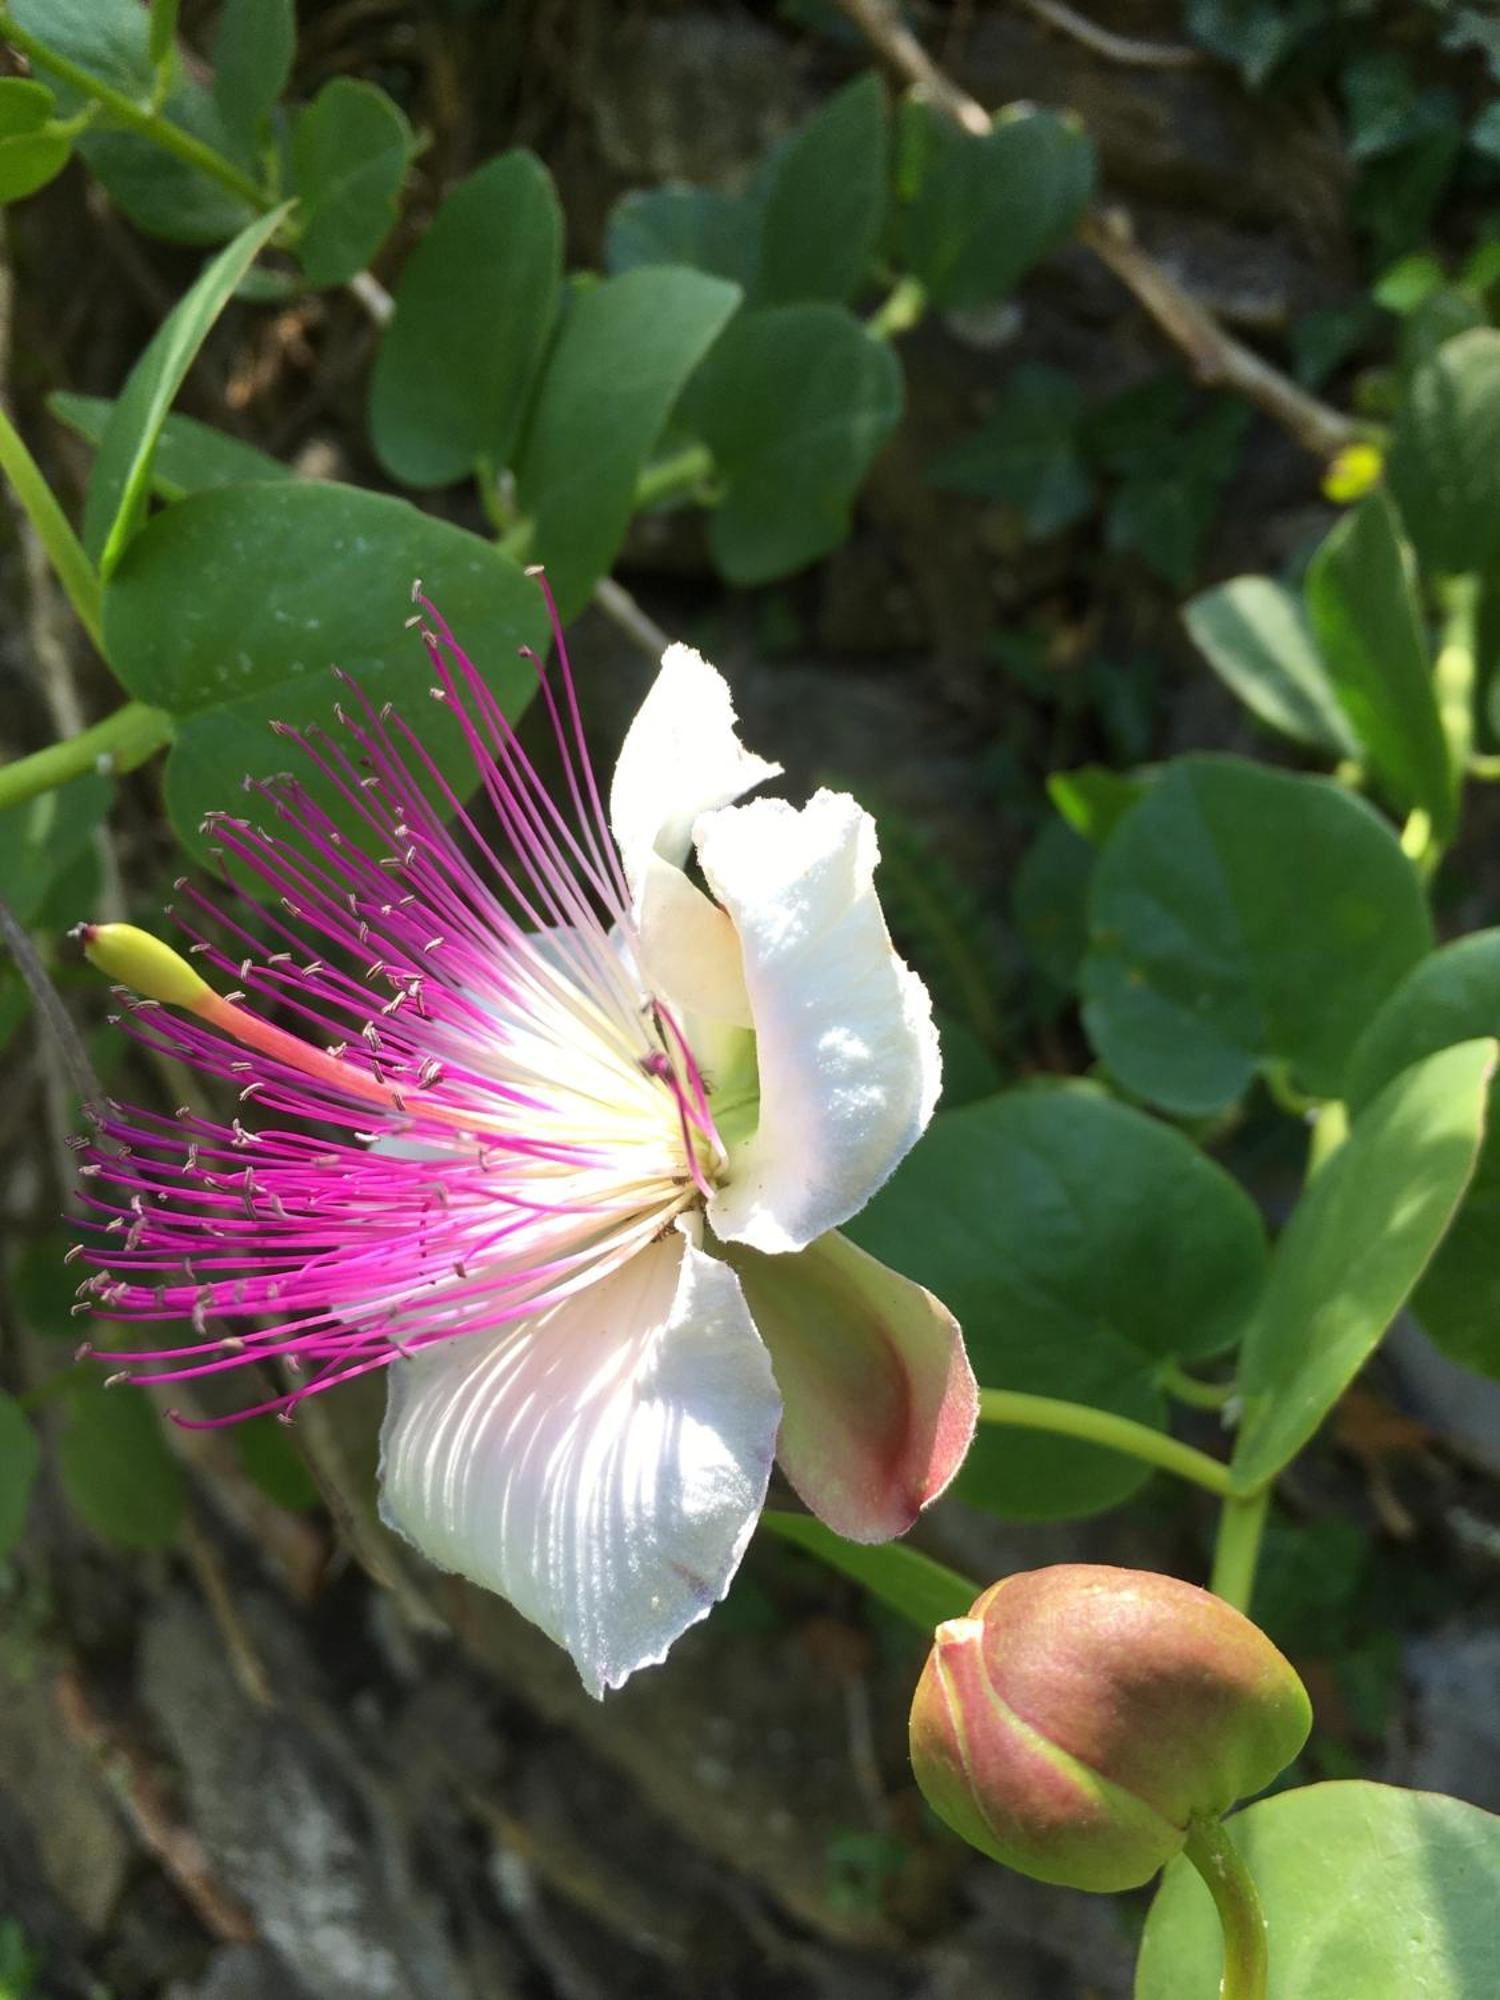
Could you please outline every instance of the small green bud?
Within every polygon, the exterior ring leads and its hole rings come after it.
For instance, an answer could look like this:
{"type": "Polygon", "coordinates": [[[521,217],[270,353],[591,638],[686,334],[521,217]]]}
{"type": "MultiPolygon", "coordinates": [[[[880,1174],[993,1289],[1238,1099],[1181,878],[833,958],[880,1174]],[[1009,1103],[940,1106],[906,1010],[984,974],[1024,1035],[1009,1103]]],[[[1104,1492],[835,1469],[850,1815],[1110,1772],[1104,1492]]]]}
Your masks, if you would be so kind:
{"type": "Polygon", "coordinates": [[[1211,1593],[1165,1575],[1092,1565],[1061,1565],[1005,1578],[980,1595],[968,1616],[940,1625],[914,1697],[909,1730],[913,1767],[926,1799],[944,1820],[980,1851],[1040,1880],[1095,1891],[1118,1891],[1143,1884],[1183,1847],[1192,1817],[1218,1817],[1236,1800],[1259,1791],[1298,1753],[1312,1725],[1309,1698],[1291,1665],[1250,1620],[1211,1593]]]}
{"type": "Polygon", "coordinates": [[[154,935],[125,923],[83,924],[77,926],[74,933],[91,965],[144,998],[196,1011],[215,997],[212,988],[183,956],[154,935]]]}

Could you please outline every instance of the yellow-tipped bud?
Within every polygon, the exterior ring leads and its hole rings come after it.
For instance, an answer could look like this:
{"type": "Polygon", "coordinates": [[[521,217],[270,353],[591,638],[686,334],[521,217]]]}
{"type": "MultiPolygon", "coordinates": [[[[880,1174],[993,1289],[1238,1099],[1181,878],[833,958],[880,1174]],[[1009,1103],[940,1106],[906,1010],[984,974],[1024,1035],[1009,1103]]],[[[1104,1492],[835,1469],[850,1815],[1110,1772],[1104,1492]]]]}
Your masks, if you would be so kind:
{"type": "Polygon", "coordinates": [[[81,924],[75,932],[90,963],[110,978],[144,998],[194,1010],[215,993],[184,956],[149,933],[127,923],[81,924]]]}
{"type": "Polygon", "coordinates": [[[1348,445],[1338,452],[1327,468],[1322,483],[1323,495],[1337,504],[1353,504],[1370,492],[1383,476],[1384,457],[1380,447],[1366,440],[1348,445]]]}

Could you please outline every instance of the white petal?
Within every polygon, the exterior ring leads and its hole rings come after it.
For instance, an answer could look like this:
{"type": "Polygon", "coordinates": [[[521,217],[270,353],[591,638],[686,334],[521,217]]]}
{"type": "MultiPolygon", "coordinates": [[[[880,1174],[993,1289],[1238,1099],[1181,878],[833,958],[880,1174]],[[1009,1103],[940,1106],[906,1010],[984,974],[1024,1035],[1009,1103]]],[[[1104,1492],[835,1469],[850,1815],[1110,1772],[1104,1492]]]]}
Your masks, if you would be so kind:
{"type": "Polygon", "coordinates": [[[570,1652],[590,1693],[618,1686],[637,1668],[660,1661],[678,1634],[702,1618],[728,1587],[759,1515],[774,1451],[781,1408],[769,1361],[733,1273],[679,1230],[575,1298],[513,1329],[452,1339],[393,1366],[381,1443],[381,1516],[437,1564],[499,1593],[570,1652]]]}
{"type": "Polygon", "coordinates": [[[773,1253],[799,1250],[858,1211],[911,1147],[931,1116],[941,1082],[938,1044],[926,988],[894,952],[872,882],[878,853],[873,820],[847,795],[821,791],[801,810],[774,799],[707,813],[695,828],[699,858],[710,888],[737,927],[757,1044],[760,1091],[759,1127],[732,1157],[727,1181],[709,1204],[709,1220],[720,1237],[773,1253]]]}
{"type": "Polygon", "coordinates": [[[698,889],[681,869],[651,852],[638,876],[635,915],[637,960],[650,990],[673,1007],[681,1025],[683,1017],[696,1015],[742,1027],[752,1024],[737,933],[728,915],[698,889]]]}
{"type": "Polygon", "coordinates": [[[694,823],[701,812],[728,804],[756,785],[779,774],[781,767],[746,751],[738,739],[732,698],[725,679],[693,649],[674,643],[663,655],[658,675],[627,732],[613,778],[610,802],[611,826],[633,889],[639,884],[647,854],[653,852],[678,867],[689,854],[694,823]]]}

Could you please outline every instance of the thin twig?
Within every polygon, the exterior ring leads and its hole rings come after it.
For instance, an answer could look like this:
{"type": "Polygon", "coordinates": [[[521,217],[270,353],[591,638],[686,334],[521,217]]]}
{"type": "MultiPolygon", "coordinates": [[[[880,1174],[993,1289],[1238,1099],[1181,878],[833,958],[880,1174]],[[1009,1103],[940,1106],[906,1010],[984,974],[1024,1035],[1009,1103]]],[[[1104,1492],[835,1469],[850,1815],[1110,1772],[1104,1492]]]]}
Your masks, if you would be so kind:
{"type": "Polygon", "coordinates": [[[1162,69],[1182,69],[1200,66],[1207,60],[1203,51],[1183,44],[1137,39],[1116,33],[1058,0],[1017,0],[1033,16],[1104,59],[1123,66],[1162,69]]]}
{"type": "Polygon", "coordinates": [[[103,1100],[103,1088],[82,1042],[31,939],[5,901],[0,896],[0,940],[8,948],[42,1018],[51,1031],[71,1083],[87,1105],[103,1100]]]}
{"type": "MultiPolygon", "coordinates": [[[[1095,207],[1086,212],[1079,226],[1079,238],[1115,274],[1186,357],[1201,382],[1238,393],[1257,406],[1309,452],[1327,460],[1361,435],[1354,421],[1308,393],[1224,329],[1211,312],[1135,242],[1128,220],[1120,210],[1095,207]]],[[[885,0],[838,0],[838,4],[887,64],[921,97],[967,132],[981,136],[992,130],[985,108],[939,68],[885,0]]]]}
{"type": "Polygon", "coordinates": [[[54,1697],[67,1734],[90,1754],[104,1775],[119,1806],[139,1840],[156,1859],[191,1906],[210,1935],[226,1943],[252,1943],[259,1937],[253,1917],[216,1875],[197,1834],[180,1820],[170,1800],[168,1785],[145,1753],[99,1713],[78,1669],[68,1666],[57,1675],[54,1697]]]}

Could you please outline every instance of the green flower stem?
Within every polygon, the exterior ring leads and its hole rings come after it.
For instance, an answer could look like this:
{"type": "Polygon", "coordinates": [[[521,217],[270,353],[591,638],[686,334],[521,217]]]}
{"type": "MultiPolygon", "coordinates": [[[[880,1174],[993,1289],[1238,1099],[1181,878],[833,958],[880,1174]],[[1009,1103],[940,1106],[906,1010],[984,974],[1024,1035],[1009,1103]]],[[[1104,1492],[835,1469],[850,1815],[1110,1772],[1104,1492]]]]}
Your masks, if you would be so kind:
{"type": "Polygon", "coordinates": [[[1218,1820],[1194,1818],[1190,1823],[1184,1852],[1204,1881],[1214,1901],[1223,1931],[1224,1955],[1219,2000],[1266,2000],[1268,1989],[1268,1957],[1266,1924],[1253,1878],[1223,1826],[1218,1820]]]}
{"type": "Polygon", "coordinates": [[[866,330],[877,338],[889,340],[912,329],[924,316],[928,302],[925,287],[913,276],[908,275],[897,282],[886,299],[866,323],[866,330]]]}
{"type": "Polygon", "coordinates": [[[992,1389],[980,1389],[980,1420],[986,1423],[1046,1431],[1108,1448],[1190,1481],[1227,1500],[1231,1492],[1229,1468],[1220,1461],[1149,1426],[1110,1412],[1060,1399],[992,1389]]]}
{"type": "Polygon", "coordinates": [[[101,593],[99,578],[40,470],[5,411],[0,408],[0,466],[38,536],[49,561],[74,610],[96,648],[102,652],[101,593]]]}
{"type": "Polygon", "coordinates": [[[1270,1491],[1269,1485],[1251,1494],[1227,1494],[1220,1517],[1209,1587],[1212,1592],[1248,1616],[1269,1507],[1270,1491]]]}
{"type": "Polygon", "coordinates": [[[1187,1373],[1174,1362],[1168,1361],[1157,1372],[1158,1383],[1173,1398],[1191,1407],[1213,1411],[1222,1411],[1234,1396],[1234,1384],[1205,1382],[1187,1373]]]}
{"type": "Polygon", "coordinates": [[[162,115],[159,110],[141,104],[21,28],[5,13],[0,11],[0,34],[32,62],[98,104],[117,124],[144,137],[236,195],[261,213],[272,205],[269,195],[229,159],[162,115]]]}
{"type": "Polygon", "coordinates": [[[11,808],[87,773],[100,770],[124,772],[135,768],[171,739],[172,719],[163,711],[133,700],[85,731],[0,767],[0,810],[11,808]]]}

